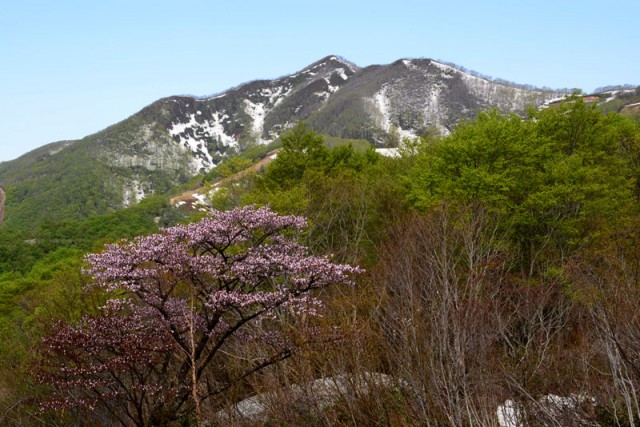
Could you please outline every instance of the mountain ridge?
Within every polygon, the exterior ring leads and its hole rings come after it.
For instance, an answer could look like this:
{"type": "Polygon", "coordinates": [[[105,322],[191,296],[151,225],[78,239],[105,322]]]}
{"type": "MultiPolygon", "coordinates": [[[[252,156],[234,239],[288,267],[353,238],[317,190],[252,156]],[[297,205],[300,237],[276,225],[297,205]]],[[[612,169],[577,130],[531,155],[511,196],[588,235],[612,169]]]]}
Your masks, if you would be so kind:
{"type": "Polygon", "coordinates": [[[432,59],[400,59],[390,64],[360,67],[336,55],[329,55],[293,73],[273,79],[262,79],[246,82],[220,93],[203,97],[179,95],[161,98],[125,119],[98,132],[75,141],[61,141],[45,145],[12,161],[0,163],[0,184],[6,191],[5,224],[25,227],[47,220],[59,220],[69,216],[74,218],[107,212],[134,204],[151,194],[165,192],[188,181],[195,175],[209,171],[223,159],[254,145],[271,143],[283,132],[304,119],[315,132],[334,137],[368,140],[376,146],[394,146],[400,139],[434,132],[445,134],[462,120],[474,118],[479,111],[495,108],[503,112],[521,113],[527,105],[540,106],[563,97],[567,93],[492,80],[432,59]],[[53,205],[53,194],[61,200],[53,205]]]}

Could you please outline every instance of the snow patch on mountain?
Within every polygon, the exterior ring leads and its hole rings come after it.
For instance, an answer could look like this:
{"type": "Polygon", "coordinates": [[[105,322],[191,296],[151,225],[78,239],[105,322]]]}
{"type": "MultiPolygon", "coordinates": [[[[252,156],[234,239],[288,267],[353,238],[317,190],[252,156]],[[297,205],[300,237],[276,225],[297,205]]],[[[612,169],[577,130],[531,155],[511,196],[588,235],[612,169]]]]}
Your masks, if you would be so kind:
{"type": "Polygon", "coordinates": [[[225,92],[220,94],[211,96],[209,97],[195,98],[195,101],[200,102],[204,102],[225,97],[228,93],[229,92],[225,92]]]}
{"type": "Polygon", "coordinates": [[[334,65],[327,62],[322,62],[309,67],[296,74],[291,75],[290,78],[294,78],[302,74],[309,76],[324,75],[325,77],[334,73],[338,73],[341,78],[346,81],[349,77],[345,69],[345,67],[353,74],[357,72],[357,68],[352,64],[345,62],[334,56],[327,58],[327,61],[337,62],[345,66],[343,67],[330,68],[334,65]]]}
{"type": "Polygon", "coordinates": [[[54,155],[63,150],[67,147],[72,144],[71,140],[70,142],[63,143],[56,147],[50,150],[49,149],[49,154],[52,155],[54,155]]]}
{"type": "Polygon", "coordinates": [[[261,89],[259,93],[262,97],[268,98],[267,104],[273,107],[276,106],[284,100],[290,93],[292,89],[291,84],[287,87],[283,86],[279,86],[264,88],[261,89]]]}
{"type": "Polygon", "coordinates": [[[323,62],[321,63],[316,65],[307,69],[308,70],[304,70],[307,72],[311,72],[311,70],[313,70],[317,68],[319,68],[325,65],[327,63],[323,62]]]}
{"type": "Polygon", "coordinates": [[[342,79],[346,81],[348,78],[347,74],[345,72],[344,68],[337,68],[335,71],[335,73],[339,73],[338,74],[342,79]]]}
{"type": "Polygon", "coordinates": [[[390,131],[392,126],[394,125],[401,139],[407,138],[412,139],[418,136],[412,131],[407,129],[403,129],[399,126],[393,124],[391,119],[392,113],[391,101],[387,94],[387,86],[383,85],[382,89],[373,95],[373,101],[375,109],[375,119],[377,126],[386,132],[390,131]]]}
{"type": "Polygon", "coordinates": [[[377,113],[375,119],[377,125],[385,131],[388,132],[390,128],[391,124],[390,117],[390,103],[388,98],[386,95],[386,88],[384,85],[381,90],[376,93],[373,97],[374,105],[377,113]]]}
{"type": "Polygon", "coordinates": [[[356,73],[359,69],[356,65],[342,58],[339,58],[335,56],[332,56],[328,58],[329,60],[338,62],[341,64],[345,65],[352,73],[356,73]]]}
{"type": "Polygon", "coordinates": [[[327,97],[331,94],[336,92],[340,87],[338,86],[331,85],[330,77],[325,77],[324,79],[327,84],[328,90],[329,90],[329,94],[327,94],[327,97]]]}
{"type": "Polygon", "coordinates": [[[443,72],[442,77],[445,78],[453,78],[453,74],[460,73],[460,71],[455,68],[451,66],[434,61],[431,61],[431,64],[443,72]]]}
{"type": "Polygon", "coordinates": [[[470,74],[462,73],[460,75],[472,94],[481,99],[490,99],[492,103],[496,103],[511,110],[522,110],[526,105],[535,103],[535,98],[530,91],[494,83],[484,79],[469,75],[470,74]]]}
{"type": "Polygon", "coordinates": [[[403,62],[403,63],[408,69],[413,70],[418,70],[418,67],[409,60],[405,60],[407,59],[401,61],[403,62]]]}
{"type": "Polygon", "coordinates": [[[376,109],[379,114],[376,118],[377,123],[379,127],[386,131],[390,129],[391,124],[391,120],[390,118],[391,114],[390,101],[386,94],[387,88],[386,86],[383,86],[381,90],[376,93],[373,98],[375,105],[376,109]]]}
{"type": "Polygon", "coordinates": [[[490,105],[499,106],[502,110],[517,111],[523,110],[528,105],[542,105],[564,97],[564,94],[552,91],[524,89],[493,81],[464,72],[454,67],[434,61],[430,63],[443,72],[442,78],[453,78],[455,74],[460,77],[473,95],[480,99],[489,100],[490,105]]]}
{"type": "Polygon", "coordinates": [[[196,114],[189,115],[189,121],[185,123],[178,122],[173,124],[168,133],[185,148],[191,151],[193,154],[192,168],[195,174],[201,171],[207,171],[214,167],[215,163],[207,147],[206,140],[207,138],[219,141],[226,146],[237,147],[238,143],[233,136],[227,135],[223,125],[230,117],[226,114],[217,111],[212,114],[210,119],[202,119],[201,123],[196,118],[196,114]]]}
{"type": "MultiPolygon", "coordinates": [[[[253,137],[257,143],[262,144],[270,143],[277,135],[273,138],[269,139],[262,138],[265,132],[265,119],[272,109],[284,101],[293,91],[293,87],[290,83],[283,85],[275,85],[268,87],[264,87],[249,95],[249,98],[245,98],[241,101],[244,103],[244,109],[251,119],[250,130],[253,137]]],[[[273,133],[269,132],[270,136],[273,133]]]]}
{"type": "Polygon", "coordinates": [[[400,140],[409,139],[411,140],[417,138],[417,135],[411,130],[402,129],[402,128],[398,126],[397,129],[400,139],[400,140]]]}
{"type": "Polygon", "coordinates": [[[435,127],[441,135],[445,135],[449,134],[449,131],[443,123],[444,118],[443,115],[443,109],[440,104],[440,95],[443,88],[442,85],[434,85],[434,86],[427,99],[424,110],[424,115],[430,119],[431,125],[435,127]]]}
{"type": "Polygon", "coordinates": [[[626,89],[622,90],[611,90],[602,92],[600,93],[610,95],[603,101],[605,102],[609,102],[619,97],[619,95],[630,94],[628,93],[633,93],[637,90],[635,89],[626,89]]]}
{"type": "Polygon", "coordinates": [[[550,104],[564,100],[567,97],[564,95],[560,96],[557,96],[553,98],[546,99],[542,105],[543,108],[545,108],[549,106],[550,104]]]}
{"type": "Polygon", "coordinates": [[[262,136],[264,129],[264,124],[266,112],[264,103],[254,103],[247,99],[244,100],[245,106],[245,111],[251,118],[252,122],[251,127],[251,131],[257,143],[261,144],[265,144],[269,142],[269,141],[263,139],[262,136]]]}

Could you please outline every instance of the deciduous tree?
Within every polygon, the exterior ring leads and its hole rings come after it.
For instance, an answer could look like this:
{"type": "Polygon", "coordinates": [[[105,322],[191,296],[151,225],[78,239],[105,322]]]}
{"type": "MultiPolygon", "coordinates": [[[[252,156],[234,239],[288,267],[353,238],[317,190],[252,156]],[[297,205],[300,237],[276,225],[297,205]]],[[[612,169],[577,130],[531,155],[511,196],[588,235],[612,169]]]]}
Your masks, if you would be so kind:
{"type": "Polygon", "coordinates": [[[321,302],[309,293],[335,283],[351,283],[350,275],[359,271],[357,267],[332,263],[327,257],[312,256],[294,237],[306,227],[306,220],[296,216],[280,216],[267,208],[246,207],[225,212],[215,211],[198,223],[165,229],[160,233],[138,238],[128,243],[108,245],[104,252],[86,256],[89,266],[86,271],[94,280],[94,286],[113,296],[99,316],[84,318],[76,325],[58,325],[42,342],[37,379],[54,387],[56,393],[46,406],[57,409],[77,406],[87,410],[103,407],[124,423],[139,425],[163,425],[187,414],[194,414],[199,423],[204,402],[255,372],[291,355],[297,345],[280,325],[282,318],[317,314],[321,302]],[[260,356],[253,357],[250,348],[261,343],[260,356]]]}

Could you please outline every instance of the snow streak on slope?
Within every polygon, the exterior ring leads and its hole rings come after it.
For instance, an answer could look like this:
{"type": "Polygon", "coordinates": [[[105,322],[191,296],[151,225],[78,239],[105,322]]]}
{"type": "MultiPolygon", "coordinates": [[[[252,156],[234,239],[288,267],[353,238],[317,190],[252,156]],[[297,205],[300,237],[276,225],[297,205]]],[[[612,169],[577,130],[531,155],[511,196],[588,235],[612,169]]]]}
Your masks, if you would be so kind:
{"type": "Polygon", "coordinates": [[[391,126],[390,111],[390,103],[385,93],[387,88],[384,85],[381,90],[374,95],[373,99],[377,114],[375,118],[376,120],[376,124],[385,131],[388,132],[391,126]]]}
{"type": "Polygon", "coordinates": [[[605,102],[609,102],[617,98],[621,95],[632,93],[636,92],[636,89],[625,89],[623,90],[611,90],[602,92],[602,94],[605,94],[609,96],[603,101],[605,102]]]}
{"type": "Polygon", "coordinates": [[[563,93],[520,87],[475,76],[448,65],[425,59],[410,60],[403,59],[382,68],[374,69],[365,76],[371,81],[381,82],[377,89],[364,97],[366,112],[380,132],[373,137],[378,143],[396,130],[400,139],[411,138],[424,133],[429,133],[435,130],[442,135],[448,134],[451,128],[462,120],[474,118],[479,111],[495,107],[504,112],[521,112],[529,105],[542,106],[545,101],[558,98],[563,93]]]}
{"type": "Polygon", "coordinates": [[[344,69],[345,68],[337,68],[335,71],[335,73],[339,73],[338,74],[344,81],[348,80],[348,77],[344,69]]]}
{"type": "Polygon", "coordinates": [[[265,108],[265,104],[261,103],[254,103],[247,99],[244,100],[245,106],[245,110],[249,115],[252,119],[251,130],[256,143],[263,144],[270,142],[265,140],[262,137],[264,129],[264,123],[266,111],[265,108]]]}
{"type": "Polygon", "coordinates": [[[517,87],[509,86],[498,82],[494,82],[459,70],[451,66],[433,61],[433,65],[442,71],[445,78],[452,78],[454,74],[460,76],[465,84],[473,95],[480,99],[487,100],[491,105],[498,106],[503,110],[517,111],[522,110],[528,105],[540,105],[553,99],[558,98],[558,94],[550,91],[534,90],[529,90],[517,87]]]}
{"type": "Polygon", "coordinates": [[[185,97],[175,97],[172,101],[171,111],[177,111],[180,117],[173,121],[167,129],[171,137],[181,146],[189,150],[194,156],[193,171],[210,170],[226,153],[225,147],[240,148],[252,143],[265,144],[272,142],[281,133],[299,120],[303,120],[322,105],[311,99],[309,95],[317,95],[324,102],[342,86],[354,72],[352,66],[333,57],[329,57],[291,76],[287,76],[274,80],[262,80],[250,82],[213,97],[196,99],[198,108],[205,112],[197,111],[194,115],[194,108],[190,103],[193,98],[185,97]],[[302,117],[291,117],[291,111],[295,115],[299,112],[286,103],[290,96],[307,106],[308,112],[302,117]]]}
{"type": "Polygon", "coordinates": [[[277,86],[265,88],[261,89],[259,93],[262,97],[268,98],[267,103],[269,106],[274,107],[281,103],[283,99],[289,95],[292,89],[291,84],[286,86],[277,86]]]}
{"type": "Polygon", "coordinates": [[[67,147],[72,144],[71,140],[70,142],[67,142],[63,143],[56,147],[50,150],[49,153],[50,155],[54,155],[58,153],[67,147]]]}
{"type": "Polygon", "coordinates": [[[255,93],[248,94],[248,98],[243,99],[244,107],[245,112],[251,117],[251,138],[255,143],[262,144],[267,144],[273,141],[277,136],[270,138],[263,138],[265,131],[265,118],[273,108],[279,105],[293,90],[291,84],[279,85],[262,88],[255,93]]]}
{"type": "Polygon", "coordinates": [[[408,69],[412,70],[416,70],[419,68],[409,60],[404,59],[406,60],[402,60],[403,63],[408,69]]]}
{"type": "Polygon", "coordinates": [[[169,134],[175,138],[178,138],[179,143],[193,153],[193,159],[192,166],[194,173],[210,170],[215,164],[207,146],[206,140],[211,139],[219,141],[226,146],[237,147],[237,142],[233,137],[226,134],[224,128],[223,123],[230,117],[223,112],[214,112],[209,119],[196,118],[196,116],[203,116],[200,110],[195,114],[190,114],[188,123],[174,123],[169,130],[169,134]]]}
{"type": "Polygon", "coordinates": [[[412,139],[432,128],[436,128],[443,134],[448,133],[445,124],[446,108],[441,105],[440,97],[446,88],[445,80],[439,71],[434,72],[433,68],[429,68],[424,61],[416,63],[405,59],[398,63],[399,65],[395,67],[395,76],[382,85],[381,89],[373,95],[372,99],[376,118],[375,122],[383,132],[397,131],[400,140],[407,138],[412,139]]]}
{"type": "MultiPolygon", "coordinates": [[[[383,85],[382,89],[375,94],[373,98],[374,103],[377,114],[376,115],[376,122],[379,127],[386,132],[390,132],[393,125],[391,117],[392,114],[391,101],[387,95],[387,87],[383,85]]],[[[399,125],[395,125],[395,127],[401,140],[407,138],[411,139],[416,138],[416,134],[410,130],[406,129],[402,129],[399,125]]]]}

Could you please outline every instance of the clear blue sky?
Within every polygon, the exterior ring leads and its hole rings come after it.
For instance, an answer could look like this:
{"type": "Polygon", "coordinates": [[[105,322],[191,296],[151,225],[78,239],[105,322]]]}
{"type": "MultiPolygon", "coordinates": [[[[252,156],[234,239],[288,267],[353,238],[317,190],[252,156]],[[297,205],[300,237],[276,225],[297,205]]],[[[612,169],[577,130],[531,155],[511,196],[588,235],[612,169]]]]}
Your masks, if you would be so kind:
{"type": "Polygon", "coordinates": [[[427,57],[452,62],[481,73],[521,83],[557,88],[576,87],[588,92],[600,86],[615,84],[640,84],[640,33],[637,26],[640,15],[640,0],[590,0],[414,1],[340,0],[308,1],[194,0],[169,1],[161,0],[56,1],[6,0],[0,7],[0,161],[10,160],[41,145],[60,140],[81,138],[123,119],[161,97],[179,94],[205,95],[219,92],[249,80],[290,74],[327,55],[338,54],[360,66],[389,63],[401,58],[427,57]]]}

